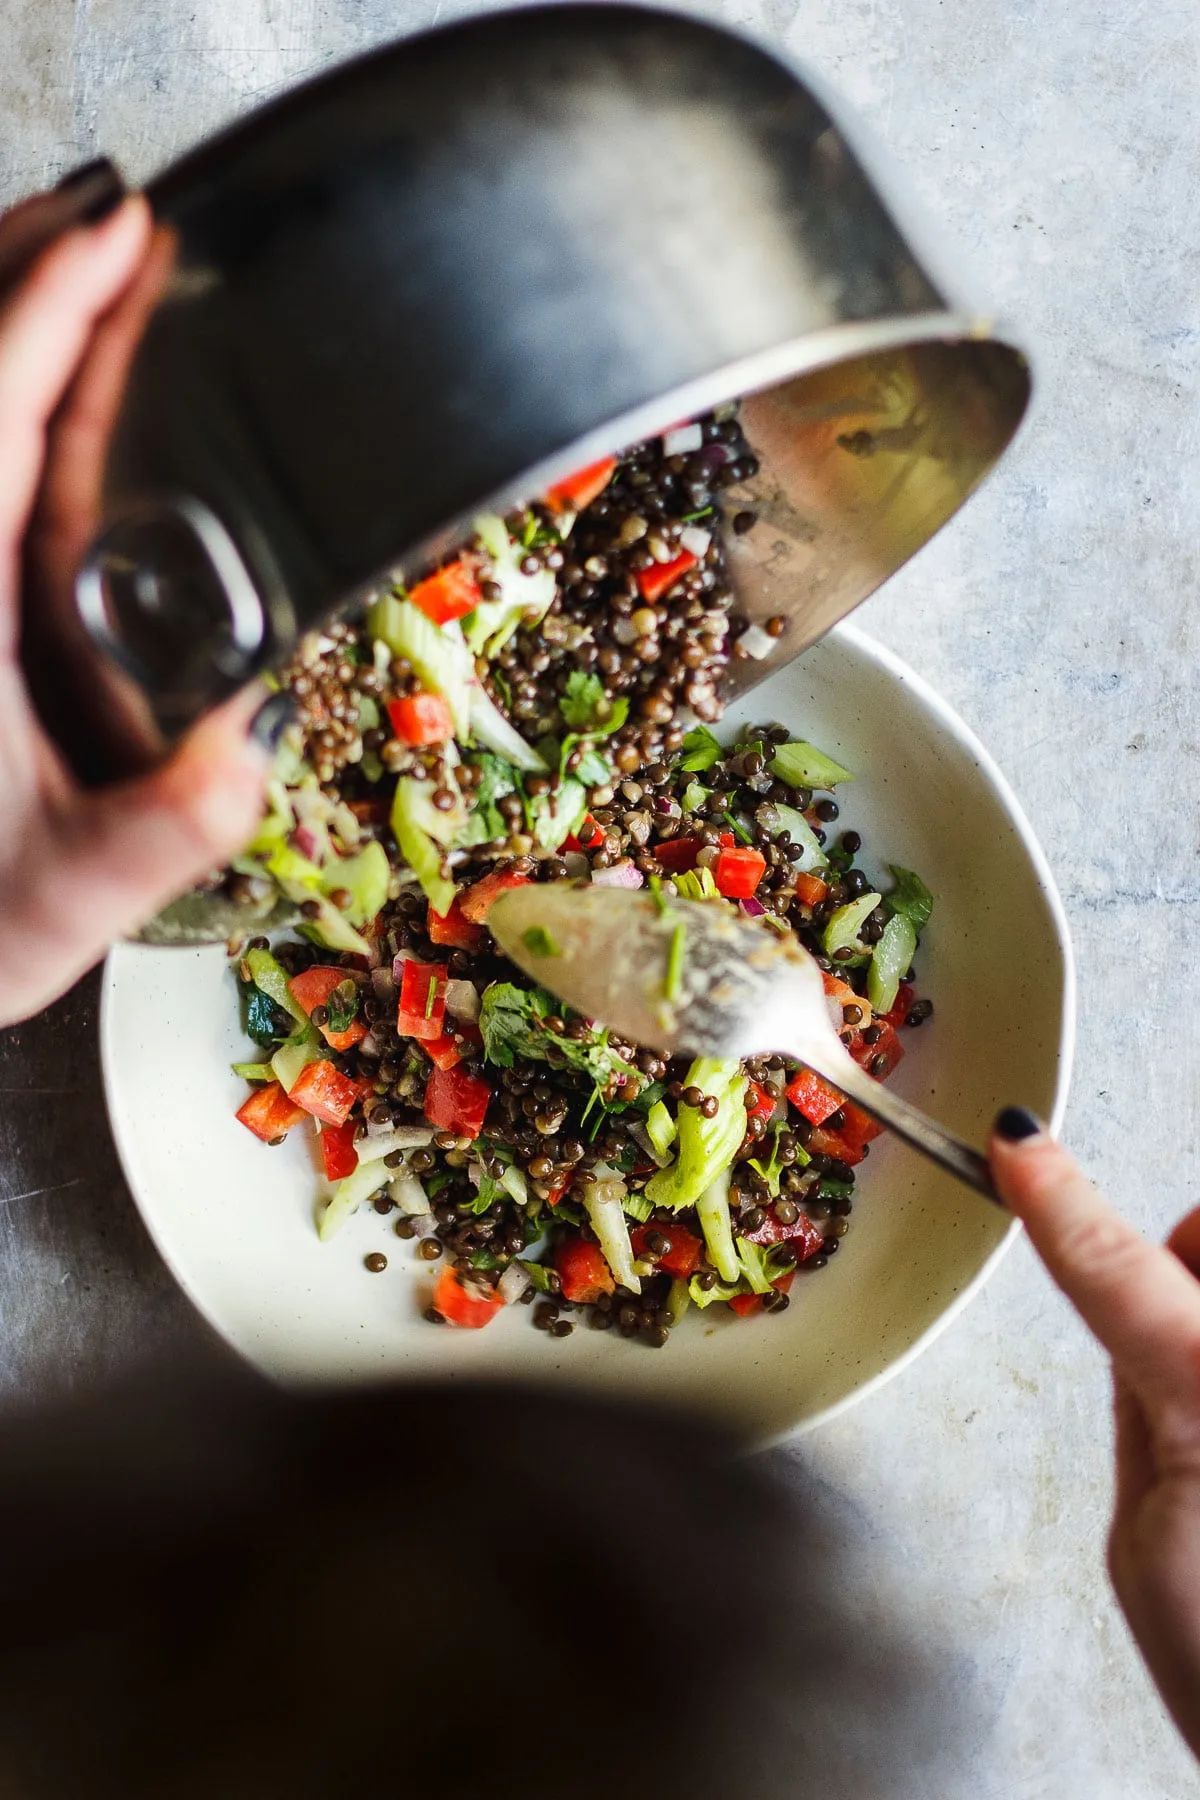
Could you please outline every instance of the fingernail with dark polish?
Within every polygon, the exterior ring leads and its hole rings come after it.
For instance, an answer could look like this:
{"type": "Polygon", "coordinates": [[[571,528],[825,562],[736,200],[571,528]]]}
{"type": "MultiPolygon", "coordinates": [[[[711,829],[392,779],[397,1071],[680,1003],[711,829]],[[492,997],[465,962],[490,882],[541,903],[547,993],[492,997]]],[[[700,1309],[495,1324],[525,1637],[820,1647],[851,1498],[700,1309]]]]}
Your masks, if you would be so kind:
{"type": "Polygon", "coordinates": [[[1018,1106],[1004,1108],[997,1116],[993,1128],[996,1136],[1010,1142],[1020,1141],[1044,1132],[1044,1126],[1029,1109],[1018,1106]]]}
{"type": "Polygon", "coordinates": [[[100,157],[72,170],[57,183],[57,192],[70,194],[77,202],[77,215],[81,223],[98,224],[118,207],[126,193],[125,183],[114,163],[108,157],[100,157]]]}
{"type": "Polygon", "coordinates": [[[296,715],[295,703],[289,692],[281,691],[270,696],[256,712],[249,727],[249,734],[266,753],[273,755],[278,747],[282,734],[296,715]]]}

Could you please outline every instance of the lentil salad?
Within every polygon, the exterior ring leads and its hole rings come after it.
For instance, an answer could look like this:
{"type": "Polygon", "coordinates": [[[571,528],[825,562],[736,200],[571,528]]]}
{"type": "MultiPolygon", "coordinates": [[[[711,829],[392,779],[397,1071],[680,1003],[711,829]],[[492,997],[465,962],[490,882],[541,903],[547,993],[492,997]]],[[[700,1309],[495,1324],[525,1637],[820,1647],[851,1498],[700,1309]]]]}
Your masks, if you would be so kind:
{"type": "MultiPolygon", "coordinates": [[[[300,907],[298,935],[273,947],[261,936],[232,946],[244,1022],[258,1058],[234,1067],[254,1085],[237,1118],[268,1144],[315,1118],[330,1194],[317,1228],[329,1238],[361,1204],[395,1215],[394,1232],[437,1270],[428,1319],[477,1329],[514,1301],[531,1304],[534,1325],[562,1338],[575,1317],[658,1347],[689,1307],[725,1306],[738,1314],[783,1311],[795,1276],[824,1268],[850,1225],[857,1171],[880,1128],[816,1076],[776,1055],[736,1064],[664,1058],[570,1014],[503,957],[485,927],[489,904],[513,883],[582,880],[740,907],[769,929],[792,929],[820,961],[831,1011],[856,1060],[883,1080],[903,1055],[899,1032],[925,1022],[933,1006],[915,996],[911,963],[933,902],[917,875],[897,868],[885,893],[859,868],[859,834],[833,831],[848,770],[772,723],[722,745],[713,734],[730,656],[762,655],[785,625],[738,620],[727,578],[723,533],[753,528],[753,514],[722,515],[721,494],[757,468],[735,414],[710,415],[583,472],[507,518],[483,518],[462,554],[409,589],[394,584],[365,613],[306,640],[281,679],[296,703],[259,834],[223,879],[248,905],[280,892],[300,907]]],[[[388,1258],[374,1251],[365,1267],[382,1274],[388,1258]]]]}

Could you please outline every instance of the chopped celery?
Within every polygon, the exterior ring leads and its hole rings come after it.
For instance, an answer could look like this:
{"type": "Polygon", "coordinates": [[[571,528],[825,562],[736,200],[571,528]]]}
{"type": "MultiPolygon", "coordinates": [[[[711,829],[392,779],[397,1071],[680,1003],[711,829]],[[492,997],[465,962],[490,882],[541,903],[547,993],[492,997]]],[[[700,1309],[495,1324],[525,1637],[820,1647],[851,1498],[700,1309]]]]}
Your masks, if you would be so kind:
{"type": "Polygon", "coordinates": [[[328,949],[366,956],[370,954],[371,946],[367,939],[349,924],[347,920],[327,898],[319,898],[320,912],[316,918],[305,921],[296,928],[312,942],[328,949]]]}
{"type": "Polygon", "coordinates": [[[727,1165],[705,1189],[696,1202],[696,1208],[710,1259],[722,1280],[732,1283],[738,1280],[741,1270],[733,1239],[728,1197],[730,1182],[730,1173],[727,1165]]]}
{"type": "Polygon", "coordinates": [[[628,1216],[641,1223],[647,1222],[651,1217],[654,1209],[651,1203],[645,1198],[644,1194],[631,1192],[626,1194],[622,1202],[623,1209],[628,1216]]]}
{"type": "Polygon", "coordinates": [[[777,749],[769,765],[772,774],[792,787],[815,789],[831,789],[841,782],[855,779],[852,773],[812,745],[804,741],[795,741],[784,744],[777,749]]]}
{"type": "Polygon", "coordinates": [[[667,1300],[666,1311],[671,1314],[673,1325],[677,1326],[687,1313],[691,1299],[688,1280],[677,1276],[672,1281],[667,1300]]]}
{"type": "Polygon", "coordinates": [[[255,1062],[242,1062],[231,1064],[233,1074],[252,1082],[268,1082],[273,1079],[273,1071],[271,1063],[255,1062]]]}
{"type": "Polygon", "coordinates": [[[365,694],[360,694],[357,701],[357,723],[360,731],[366,731],[378,728],[380,724],[380,713],[378,703],[372,696],[365,694]]]}
{"type": "Polygon", "coordinates": [[[316,1030],[310,1026],[306,1031],[289,1040],[276,1051],[271,1060],[271,1066],[274,1076],[281,1084],[285,1092],[289,1093],[302,1071],[309,1063],[319,1060],[329,1060],[332,1054],[316,1030]]]}
{"type": "Polygon", "coordinates": [[[711,870],[705,866],[694,870],[679,872],[672,877],[678,895],[682,898],[696,901],[717,899],[721,897],[711,870]]]}
{"type": "Polygon", "coordinates": [[[481,686],[475,684],[470,690],[469,711],[470,731],[475,741],[519,769],[535,773],[545,773],[547,764],[504,717],[481,686]]]}
{"type": "Polygon", "coordinates": [[[457,621],[439,627],[409,601],[392,594],[379,595],[368,613],[367,630],[386,644],[394,656],[406,658],[425,687],[444,696],[453,717],[456,737],[467,738],[470,727],[470,696],[474,671],[457,621]]]}
{"type": "Polygon", "coordinates": [[[804,850],[802,857],[790,865],[797,872],[809,873],[827,867],[828,859],[810,824],[801,812],[786,805],[768,802],[758,809],[758,817],[774,838],[786,830],[793,844],[804,850]]]}
{"type": "Polygon", "coordinates": [[[269,950],[252,949],[246,952],[246,960],[253,983],[277,1005],[290,1014],[304,1029],[308,1028],[308,1015],[291,992],[286,972],[269,950]]]}
{"type": "Polygon", "coordinates": [[[929,919],[933,908],[933,896],[920,878],[913,871],[890,865],[897,885],[884,897],[884,904],[891,913],[907,917],[917,933],[923,930],[929,919]]]}
{"type": "Polygon", "coordinates": [[[568,778],[561,781],[557,789],[546,795],[537,797],[529,806],[530,820],[535,837],[540,847],[549,851],[557,850],[569,835],[575,832],[582,823],[587,811],[588,797],[587,791],[579,781],[568,778]]]}
{"type": "MultiPolygon", "coordinates": [[[[880,903],[881,897],[877,892],[869,892],[835,909],[823,931],[822,944],[825,954],[833,958],[841,951],[850,950],[864,961],[868,953],[860,940],[860,932],[867,919],[880,903]]],[[[841,956],[838,960],[844,963],[852,959],[841,956]]]]}
{"type": "Polygon", "coordinates": [[[747,1084],[737,1062],[700,1058],[689,1069],[685,1085],[698,1087],[704,1096],[712,1095],[719,1101],[715,1116],[707,1120],[699,1107],[680,1106],[677,1123],[679,1153],[675,1162],[652,1177],[645,1190],[652,1204],[678,1209],[698,1203],[701,1195],[723,1171],[727,1171],[747,1131],[744,1098],[747,1084]]]}
{"type": "Polygon", "coordinates": [[[646,1118],[646,1130],[656,1153],[664,1157],[677,1136],[676,1123],[665,1103],[659,1099],[651,1108],[646,1118]]]}
{"type": "Polygon", "coordinates": [[[268,810],[260,822],[254,836],[246,847],[246,853],[251,856],[269,854],[285,842],[295,823],[294,813],[286,790],[280,781],[272,778],[267,785],[268,810]]]}
{"type": "Polygon", "coordinates": [[[910,918],[898,912],[889,919],[879,940],[873,950],[867,976],[867,998],[875,1013],[887,1013],[895,1004],[901,979],[910,966],[916,950],[917,933],[910,918]]]}
{"type": "Polygon", "coordinates": [[[544,617],[556,595],[555,573],[544,568],[527,575],[519,568],[525,547],[514,544],[500,518],[494,515],[484,515],[475,520],[475,531],[492,564],[491,578],[501,590],[499,599],[481,602],[465,620],[466,640],[473,654],[493,656],[523,622],[537,623],[544,617]]]}
{"type": "Polygon", "coordinates": [[[391,824],[401,852],[416,876],[433,909],[440,914],[448,913],[455,900],[454,882],[442,872],[444,851],[433,835],[439,816],[431,801],[435,783],[412,777],[402,777],[397,784],[391,814],[391,824]]]}
{"type": "Polygon", "coordinates": [[[606,1164],[598,1163],[583,1189],[583,1203],[603,1254],[616,1281],[634,1292],[640,1292],[640,1280],[636,1272],[626,1216],[622,1202],[626,1194],[625,1184],[622,1178],[606,1164]]]}
{"type": "Polygon", "coordinates": [[[717,1282],[710,1288],[701,1287],[698,1277],[693,1274],[688,1285],[689,1297],[701,1310],[713,1304],[726,1302],[737,1294],[746,1291],[745,1284],[740,1277],[740,1268],[739,1277],[736,1281],[728,1283],[717,1282]]]}
{"type": "Polygon", "coordinates": [[[684,791],[680,803],[684,813],[690,814],[702,807],[708,798],[710,790],[697,780],[692,780],[684,791]]]}
{"type": "Polygon", "coordinates": [[[267,859],[265,866],[287,898],[300,902],[315,896],[320,888],[323,873],[319,866],[286,844],[280,844],[267,859]]]}
{"type": "Polygon", "coordinates": [[[766,1258],[763,1248],[739,1236],[737,1242],[737,1255],[743,1273],[753,1293],[763,1295],[772,1292],[772,1284],[766,1269],[766,1258]]]}
{"type": "Polygon", "coordinates": [[[387,855],[379,841],[371,841],[352,857],[334,859],[323,871],[321,886],[326,895],[343,888],[351,895],[351,905],[341,910],[352,925],[365,926],[375,918],[387,900],[389,871],[387,855]]]}
{"type": "Polygon", "coordinates": [[[353,1173],[338,1184],[318,1220],[318,1236],[322,1242],[328,1242],[362,1203],[370,1199],[391,1180],[392,1172],[381,1159],[360,1163],[353,1173]]]}
{"type": "Polygon", "coordinates": [[[513,1163],[505,1168],[499,1178],[498,1185],[507,1192],[516,1203],[523,1206],[528,1203],[529,1197],[527,1181],[524,1172],[513,1163]]]}

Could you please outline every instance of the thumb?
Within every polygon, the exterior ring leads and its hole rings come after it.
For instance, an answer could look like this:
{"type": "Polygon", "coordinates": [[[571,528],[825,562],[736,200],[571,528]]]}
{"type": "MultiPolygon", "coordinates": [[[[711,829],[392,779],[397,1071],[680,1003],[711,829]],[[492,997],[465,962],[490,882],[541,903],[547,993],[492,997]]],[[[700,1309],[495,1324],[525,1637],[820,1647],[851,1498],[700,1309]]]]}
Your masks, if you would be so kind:
{"type": "Polygon", "coordinates": [[[237,696],[194,728],[162,766],[145,776],[96,792],[77,792],[60,820],[55,872],[60,894],[72,897],[89,939],[78,947],[90,960],[102,953],[113,940],[141,926],[163,906],[237,853],[251,835],[261,814],[264,787],[276,743],[289,715],[290,700],[279,694],[264,702],[261,687],[237,696]]]}

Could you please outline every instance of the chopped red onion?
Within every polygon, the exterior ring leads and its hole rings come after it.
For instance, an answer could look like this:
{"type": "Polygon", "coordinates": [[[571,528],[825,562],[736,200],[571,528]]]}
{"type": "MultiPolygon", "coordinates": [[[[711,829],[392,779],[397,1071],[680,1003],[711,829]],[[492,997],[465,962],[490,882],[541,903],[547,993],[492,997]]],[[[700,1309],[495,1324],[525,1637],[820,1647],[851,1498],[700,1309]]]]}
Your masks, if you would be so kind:
{"type": "Polygon", "coordinates": [[[447,982],[446,997],[446,1011],[456,1017],[473,1022],[479,1018],[481,1005],[479,991],[471,981],[452,979],[447,982]]]}
{"type": "Polygon", "coordinates": [[[689,423],[677,427],[665,434],[663,438],[663,453],[665,457],[688,454],[701,448],[703,441],[703,432],[700,423],[689,423]]]}
{"type": "Polygon", "coordinates": [[[497,1284],[496,1291],[507,1306],[517,1303],[532,1284],[532,1279],[519,1260],[514,1259],[503,1272],[497,1284]]]}
{"type": "Polygon", "coordinates": [[[368,1031],[366,1035],[360,1042],[360,1052],[364,1053],[369,1057],[378,1057],[382,1055],[382,1047],[372,1031],[368,1031]]]}
{"type": "Polygon", "coordinates": [[[592,885],[624,889],[635,889],[644,886],[644,876],[632,861],[624,861],[606,868],[594,870],[592,876],[592,885]]]}
{"type": "Polygon", "coordinates": [[[360,1162],[376,1160],[394,1151],[404,1151],[427,1146],[433,1141],[434,1131],[433,1126],[422,1126],[394,1125],[390,1122],[375,1122],[369,1121],[365,1138],[356,1141],[360,1162]]]}
{"type": "Polygon", "coordinates": [[[298,852],[310,861],[319,860],[320,840],[317,831],[309,825],[300,824],[293,834],[293,843],[298,852]]]}
{"type": "Polygon", "coordinates": [[[762,917],[767,910],[761,902],[751,896],[740,900],[739,905],[744,914],[750,917],[762,917]]]}
{"type": "Polygon", "coordinates": [[[776,640],[762,627],[756,624],[751,624],[742,633],[737,641],[739,647],[744,654],[756,660],[765,659],[776,647],[776,640]]]}
{"type": "Polygon", "coordinates": [[[382,1002],[386,1003],[394,999],[396,992],[396,982],[392,972],[388,969],[377,967],[371,971],[371,983],[375,997],[382,1002]]]}
{"type": "Polygon", "coordinates": [[[702,559],[708,551],[712,542],[711,534],[695,525],[689,525],[681,533],[679,539],[680,549],[702,559]]]}
{"type": "Polygon", "coordinates": [[[388,1194],[399,1210],[411,1217],[429,1214],[429,1201],[421,1181],[409,1168],[403,1166],[388,1185],[388,1194]]]}

